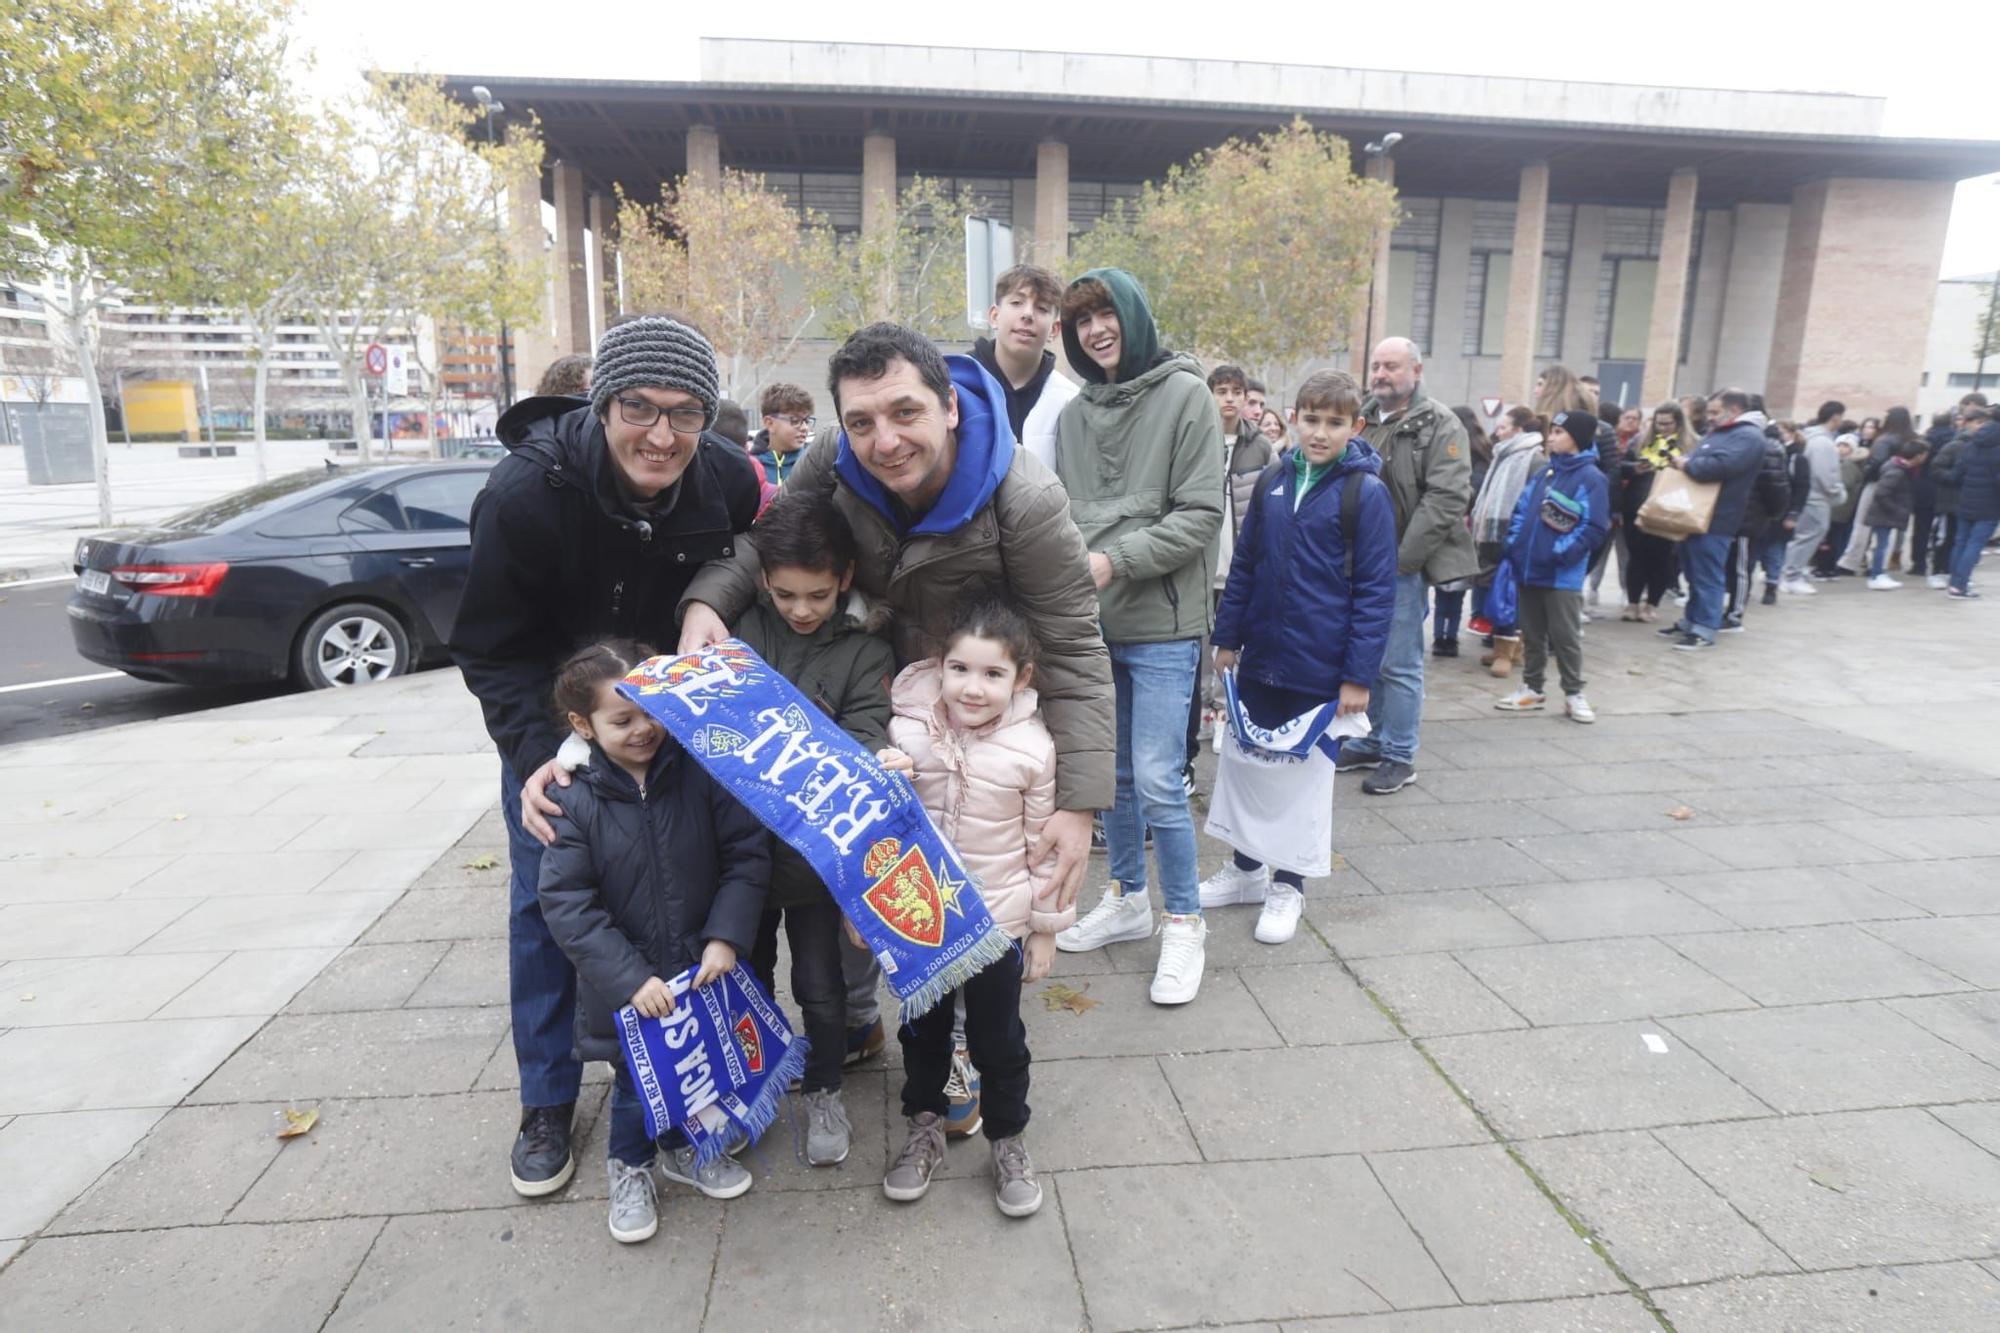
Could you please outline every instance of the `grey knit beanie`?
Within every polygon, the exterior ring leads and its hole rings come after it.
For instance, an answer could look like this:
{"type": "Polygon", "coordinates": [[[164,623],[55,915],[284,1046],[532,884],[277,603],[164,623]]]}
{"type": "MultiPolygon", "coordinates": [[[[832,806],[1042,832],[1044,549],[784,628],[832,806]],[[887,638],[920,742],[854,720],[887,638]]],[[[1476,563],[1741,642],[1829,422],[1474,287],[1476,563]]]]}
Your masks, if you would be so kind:
{"type": "Polygon", "coordinates": [[[699,331],[664,316],[639,316],[607,328],[599,342],[592,370],[591,405],[601,417],[615,396],[632,388],[680,390],[699,399],[711,423],[719,403],[718,369],[712,345],[699,331]]]}

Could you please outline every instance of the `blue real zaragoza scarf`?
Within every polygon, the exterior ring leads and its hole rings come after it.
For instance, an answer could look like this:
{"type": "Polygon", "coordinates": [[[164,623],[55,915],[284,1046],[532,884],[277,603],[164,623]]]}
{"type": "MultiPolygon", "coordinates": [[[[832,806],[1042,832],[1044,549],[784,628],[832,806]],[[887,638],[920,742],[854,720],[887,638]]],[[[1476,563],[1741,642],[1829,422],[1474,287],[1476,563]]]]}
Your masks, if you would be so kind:
{"type": "Polygon", "coordinates": [[[646,710],[733,796],[809,862],[866,943],[902,1002],[903,1022],[919,1016],[1008,951],[1010,940],[992,919],[957,851],[938,833],[907,779],[887,773],[875,758],[741,640],[730,639],[689,656],[649,658],[624,679],[619,691],[646,710]]]}
{"type": "Polygon", "coordinates": [[[723,1154],[732,1124],[754,1143],[773,1121],[778,1100],[803,1071],[809,1043],[793,1033],[784,1015],[767,999],[747,966],[740,966],[711,984],[693,990],[693,967],[668,980],[676,1008],[667,1019],[644,1018],[628,1004],[617,1015],[626,1063],[643,1106],[649,1136],[656,1140],[672,1128],[681,1130],[695,1151],[697,1164],[704,1165],[723,1154]]]}

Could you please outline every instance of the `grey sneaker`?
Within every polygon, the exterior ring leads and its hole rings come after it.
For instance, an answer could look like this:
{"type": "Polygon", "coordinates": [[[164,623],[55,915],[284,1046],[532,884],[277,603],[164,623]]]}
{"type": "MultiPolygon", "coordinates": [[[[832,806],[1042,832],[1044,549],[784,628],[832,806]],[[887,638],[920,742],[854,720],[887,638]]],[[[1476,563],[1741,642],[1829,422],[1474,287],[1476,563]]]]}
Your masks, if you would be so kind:
{"type": "Polygon", "coordinates": [[[661,1174],[667,1179],[692,1186],[708,1197],[723,1200],[739,1197],[750,1189],[753,1182],[752,1174],[734,1159],[726,1155],[703,1167],[695,1168],[693,1147],[684,1146],[668,1152],[661,1162],[661,1174]]]}
{"type": "Polygon", "coordinates": [[[1383,760],[1372,774],[1362,782],[1362,791],[1367,794],[1379,795],[1394,794],[1415,779],[1416,773],[1412,765],[1394,760],[1383,760]]]}
{"type": "Polygon", "coordinates": [[[635,1244],[651,1238],[657,1232],[656,1188],[650,1166],[634,1166],[611,1157],[607,1163],[609,1186],[609,1230],[614,1240],[624,1244],[635,1244]]]}
{"type": "Polygon", "coordinates": [[[808,1128],[806,1154],[811,1166],[832,1166],[844,1161],[850,1150],[851,1125],[838,1089],[824,1089],[805,1094],[808,1128]]]}
{"type": "Polygon", "coordinates": [[[920,1199],[927,1191],[932,1175],[945,1159],[945,1141],[941,1118],[925,1111],[909,1119],[906,1143],[885,1177],[883,1184],[885,1195],[893,1201],[908,1202],[920,1199]]]}
{"type": "Polygon", "coordinates": [[[995,1176],[995,1200],[1000,1212],[1011,1218],[1021,1218],[1033,1215],[1042,1204],[1042,1190],[1035,1178],[1031,1161],[1023,1137],[1017,1136],[994,1140],[991,1144],[995,1176]]]}

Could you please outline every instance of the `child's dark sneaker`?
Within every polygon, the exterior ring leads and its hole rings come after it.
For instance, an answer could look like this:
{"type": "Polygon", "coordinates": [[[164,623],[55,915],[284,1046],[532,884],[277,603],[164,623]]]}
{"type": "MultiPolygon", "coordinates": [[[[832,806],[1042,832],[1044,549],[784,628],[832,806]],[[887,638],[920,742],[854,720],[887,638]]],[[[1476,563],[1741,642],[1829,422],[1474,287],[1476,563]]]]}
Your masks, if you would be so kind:
{"type": "Polygon", "coordinates": [[[650,1166],[634,1166],[611,1157],[607,1163],[609,1182],[609,1229],[613,1239],[623,1244],[635,1244],[651,1238],[657,1231],[656,1187],[650,1166]]]}
{"type": "Polygon", "coordinates": [[[850,1066],[869,1060],[880,1053],[884,1048],[886,1037],[883,1022],[879,1018],[871,1024],[848,1030],[843,1065],[850,1066]]]}
{"type": "Polygon", "coordinates": [[[971,1063],[967,1052],[960,1050],[953,1053],[950,1073],[945,1089],[948,1105],[944,1125],[946,1135],[952,1138],[967,1137],[977,1132],[983,1125],[980,1096],[980,1076],[971,1063]]]}
{"type": "Polygon", "coordinates": [[[524,1197],[541,1197],[561,1189],[572,1177],[575,1166],[572,1145],[574,1102],[557,1106],[524,1108],[510,1164],[513,1189],[524,1197]]]}
{"type": "Polygon", "coordinates": [[[885,1176],[883,1184],[885,1195],[895,1202],[909,1202],[922,1198],[927,1191],[933,1174],[943,1162],[945,1155],[945,1142],[941,1118],[932,1113],[922,1112],[909,1120],[906,1142],[885,1176]]]}
{"type": "Polygon", "coordinates": [[[994,1140],[991,1144],[995,1175],[995,1199],[1000,1212],[1011,1218],[1021,1218],[1033,1215],[1042,1204],[1042,1190],[1035,1178],[1023,1137],[1017,1135],[1009,1138],[994,1140]]]}

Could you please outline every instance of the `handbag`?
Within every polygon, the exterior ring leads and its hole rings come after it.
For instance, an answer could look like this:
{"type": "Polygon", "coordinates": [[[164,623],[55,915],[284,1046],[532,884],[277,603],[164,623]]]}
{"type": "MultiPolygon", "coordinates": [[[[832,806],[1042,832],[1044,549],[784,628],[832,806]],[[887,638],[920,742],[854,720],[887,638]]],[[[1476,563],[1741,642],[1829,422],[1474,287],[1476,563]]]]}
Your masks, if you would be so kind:
{"type": "Polygon", "coordinates": [[[1673,541],[1707,533],[1711,523],[1722,483],[1696,481],[1677,468],[1656,472],[1649,495],[1636,514],[1636,522],[1643,531],[1673,541]]]}

